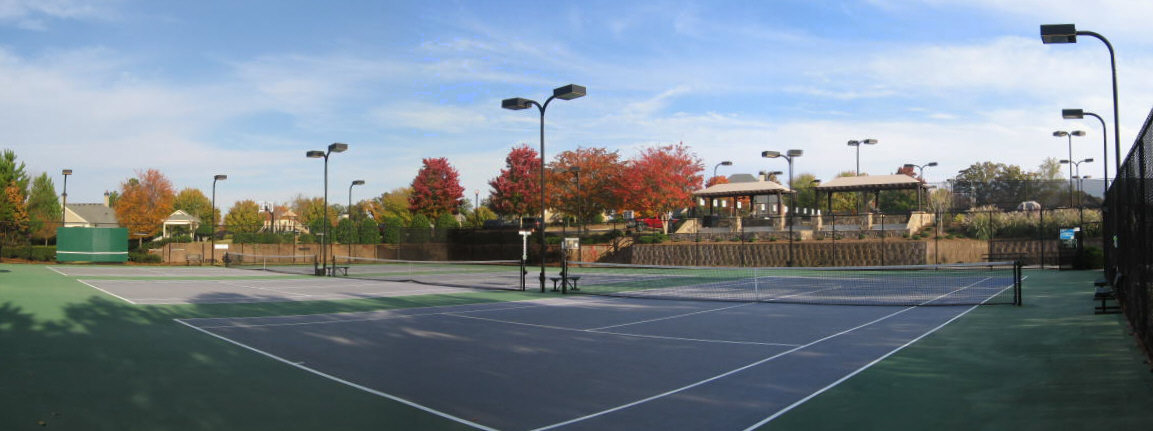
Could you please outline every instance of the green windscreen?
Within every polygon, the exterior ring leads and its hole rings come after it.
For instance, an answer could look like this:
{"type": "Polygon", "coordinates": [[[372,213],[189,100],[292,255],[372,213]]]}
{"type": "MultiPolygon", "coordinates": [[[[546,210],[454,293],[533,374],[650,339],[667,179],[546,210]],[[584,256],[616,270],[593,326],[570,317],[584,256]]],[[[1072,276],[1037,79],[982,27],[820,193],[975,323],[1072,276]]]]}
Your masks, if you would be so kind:
{"type": "Polygon", "coordinates": [[[128,262],[128,232],[126,228],[104,228],[68,227],[57,229],[57,249],[56,260],[60,262],[128,262]]]}

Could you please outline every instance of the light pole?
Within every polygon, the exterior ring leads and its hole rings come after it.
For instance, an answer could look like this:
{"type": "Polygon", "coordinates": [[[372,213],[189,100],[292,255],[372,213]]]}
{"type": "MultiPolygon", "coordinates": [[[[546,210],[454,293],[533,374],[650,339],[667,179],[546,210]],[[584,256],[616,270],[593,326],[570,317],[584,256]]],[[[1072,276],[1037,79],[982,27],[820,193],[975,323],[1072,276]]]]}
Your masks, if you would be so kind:
{"type": "MultiPolygon", "coordinates": [[[[1059,161],[1062,164],[1069,164],[1075,170],[1075,174],[1070,177],[1078,180],[1078,185],[1077,190],[1080,191],[1080,179],[1082,178],[1079,172],[1079,168],[1080,164],[1085,163],[1090,163],[1094,162],[1094,158],[1087,158],[1080,160],[1072,161],[1067,159],[1063,159],[1059,161]]],[[[1078,199],[1078,203],[1080,203],[1080,199],[1078,199]]]]}
{"type": "Polygon", "coordinates": [[[324,198],[323,203],[324,207],[323,214],[323,236],[321,241],[322,265],[320,269],[315,275],[323,276],[329,273],[327,266],[327,249],[330,241],[329,236],[330,223],[328,217],[328,164],[329,156],[333,153],[339,153],[347,150],[348,145],[340,142],[328,145],[327,151],[311,150],[306,152],[306,157],[311,158],[324,158],[324,198]]]}
{"type": "Polygon", "coordinates": [[[794,159],[803,155],[803,151],[798,149],[790,149],[783,155],[777,151],[762,151],[762,158],[786,158],[789,168],[789,189],[792,195],[791,204],[789,210],[789,253],[787,266],[792,267],[794,263],[793,248],[794,241],[793,236],[793,219],[795,214],[796,198],[795,192],[792,188],[793,170],[793,163],[794,159]]]}
{"type": "Polygon", "coordinates": [[[545,217],[545,199],[546,195],[545,172],[545,153],[544,120],[547,107],[554,99],[569,100],[575,99],[586,95],[586,88],[580,85],[571,84],[555,88],[552,95],[542,104],[533,100],[517,97],[502,100],[502,109],[521,110],[534,106],[538,108],[540,115],[540,217],[539,222],[541,227],[539,245],[541,262],[539,279],[541,292],[545,290],[545,271],[546,257],[545,232],[546,228],[545,217]]]}
{"type": "Polygon", "coordinates": [[[580,176],[581,170],[579,166],[573,166],[568,169],[568,172],[573,173],[575,177],[576,185],[577,208],[576,215],[576,219],[578,230],[578,235],[583,234],[582,213],[582,200],[580,184],[580,176]]]}
{"type": "Polygon", "coordinates": [[[856,148],[856,168],[855,172],[856,176],[860,175],[859,161],[860,149],[861,145],[876,145],[879,141],[876,139],[864,139],[859,141],[857,140],[852,140],[848,141],[847,145],[851,146],[856,148]]]}
{"type": "MultiPolygon", "coordinates": [[[[1053,137],[1068,137],[1068,148],[1069,160],[1072,160],[1071,142],[1072,136],[1085,136],[1085,132],[1080,130],[1075,130],[1070,132],[1064,131],[1053,131],[1053,137]]],[[[1071,209],[1074,205],[1073,200],[1073,168],[1071,164],[1069,167],[1069,204],[1071,209]]]]}
{"type": "Polygon", "coordinates": [[[1090,31],[1077,31],[1074,24],[1040,25],[1040,34],[1044,44],[1076,43],[1078,35],[1094,37],[1104,43],[1108,50],[1110,58],[1112,82],[1112,90],[1115,140],[1116,172],[1120,173],[1121,157],[1119,138],[1119,124],[1117,78],[1114,50],[1111,44],[1103,35],[1090,31]]]}
{"type": "MultiPolygon", "coordinates": [[[[919,172],[920,182],[925,183],[924,175],[923,170],[926,167],[934,167],[938,166],[938,162],[930,162],[923,165],[919,165],[908,163],[903,166],[908,169],[917,168],[919,172]]],[[[923,210],[922,205],[921,195],[922,191],[920,186],[918,186],[917,193],[917,206],[918,210],[923,210]]]]}
{"type": "Polygon", "coordinates": [[[62,174],[64,178],[63,181],[62,204],[61,227],[66,227],[66,217],[67,189],[67,184],[68,176],[72,175],[73,171],[70,169],[63,169],[62,174]]]}
{"type": "MultiPolygon", "coordinates": [[[[1104,120],[1097,114],[1079,109],[1062,109],[1062,117],[1065,119],[1082,119],[1086,116],[1091,116],[1097,119],[1100,123],[1102,127],[1103,147],[1103,182],[1104,186],[1103,197],[1108,193],[1108,155],[1107,129],[1104,120]]],[[[1121,157],[1118,153],[1116,156],[1121,157]]]]}
{"type": "Polygon", "coordinates": [[[209,216],[210,220],[210,241],[211,245],[210,260],[210,264],[215,265],[215,235],[216,231],[215,208],[215,200],[216,184],[218,181],[227,180],[227,175],[218,174],[214,176],[212,191],[212,200],[211,211],[209,216]]]}
{"type": "Polygon", "coordinates": [[[732,166],[734,162],[730,161],[727,161],[727,160],[721,162],[714,166],[714,173],[713,178],[717,178],[717,169],[721,166],[732,166]]]}
{"type": "Polygon", "coordinates": [[[356,179],[350,185],[348,195],[349,196],[347,209],[349,224],[351,230],[352,236],[349,241],[349,254],[350,260],[353,255],[353,244],[358,238],[358,227],[352,216],[353,213],[352,208],[352,187],[360,185],[364,185],[365,181],[361,179],[356,179]]]}

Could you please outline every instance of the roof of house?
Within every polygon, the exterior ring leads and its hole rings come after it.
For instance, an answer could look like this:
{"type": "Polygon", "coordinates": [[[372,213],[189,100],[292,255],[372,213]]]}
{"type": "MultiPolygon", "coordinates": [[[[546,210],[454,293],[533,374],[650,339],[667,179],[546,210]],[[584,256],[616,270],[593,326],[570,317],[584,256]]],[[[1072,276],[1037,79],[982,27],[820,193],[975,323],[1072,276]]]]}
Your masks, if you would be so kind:
{"type": "Polygon", "coordinates": [[[878,175],[838,177],[815,187],[819,191],[826,192],[859,191],[889,190],[906,189],[913,190],[919,187],[927,189],[927,185],[919,180],[908,175],[897,174],[895,175],[878,175]]]}
{"type": "Polygon", "coordinates": [[[714,185],[694,193],[694,196],[709,197],[753,196],[786,193],[793,193],[793,191],[778,183],[770,181],[755,181],[751,182],[729,183],[714,185]]]}
{"type": "Polygon", "coordinates": [[[71,203],[66,205],[68,210],[80,218],[86,223],[101,226],[118,226],[119,224],[113,209],[100,203],[71,203]]]}

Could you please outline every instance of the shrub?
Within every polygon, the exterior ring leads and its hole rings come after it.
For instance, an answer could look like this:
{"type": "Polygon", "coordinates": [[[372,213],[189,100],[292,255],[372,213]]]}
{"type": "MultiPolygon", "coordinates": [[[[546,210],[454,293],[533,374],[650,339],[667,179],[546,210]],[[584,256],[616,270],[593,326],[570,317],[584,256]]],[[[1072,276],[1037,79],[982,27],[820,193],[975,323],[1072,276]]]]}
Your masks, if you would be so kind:
{"type": "Polygon", "coordinates": [[[139,250],[129,251],[129,261],[133,262],[142,263],[162,263],[162,256],[155,254],[149,253],[146,251],[139,250]]]}

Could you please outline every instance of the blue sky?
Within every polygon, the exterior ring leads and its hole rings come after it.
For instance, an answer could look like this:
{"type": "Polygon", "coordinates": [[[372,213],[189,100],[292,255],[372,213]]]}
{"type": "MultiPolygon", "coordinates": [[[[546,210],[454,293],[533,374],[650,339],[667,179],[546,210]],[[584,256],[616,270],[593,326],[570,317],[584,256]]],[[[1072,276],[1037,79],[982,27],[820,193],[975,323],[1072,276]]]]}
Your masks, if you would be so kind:
{"type": "Polygon", "coordinates": [[[446,157],[460,171],[469,199],[477,189],[483,199],[510,148],[522,143],[539,146],[535,112],[500,110],[500,99],[517,96],[542,100],[557,86],[574,83],[588,87],[588,97],[551,104],[546,119],[547,157],[580,147],[607,147],[628,158],[647,146],[684,142],[703,160],[708,174],[722,159],[736,162],[724,174],[786,169],[783,161],[760,158],[763,150],[804,149],[794,169],[826,179],[855,166],[849,139],[877,138],[881,143],[861,150],[862,172],[890,174],[904,163],[940,162],[925,172],[929,181],[940,181],[975,162],[998,161],[1035,169],[1046,157],[1067,158],[1066,141],[1050,136],[1053,130],[1085,129],[1089,136],[1074,139],[1074,158],[1096,157],[1081,173],[1101,176],[1101,129],[1096,123],[1060,119],[1061,108],[1085,108],[1113,123],[1107,51],[1099,41],[1084,38],[1076,45],[1042,45],[1038,25],[1065,22],[1106,35],[1118,51],[1123,151],[1127,150],[1153,102],[1153,83],[1146,78],[1153,65],[1153,1],[984,0],[762,1],[266,1],[0,0],[0,147],[13,149],[32,173],[48,172],[60,187],[60,169],[74,169],[69,185],[70,202],[96,202],[140,169],[158,168],[178,188],[195,187],[209,193],[214,173],[230,175],[216,190],[219,207],[243,199],[286,202],[296,195],[321,196],[322,164],[303,155],[339,140],[351,148],[330,160],[330,201],[344,202],[352,179],[368,181],[353,191],[355,201],[410,184],[424,157],[446,157]]]}

